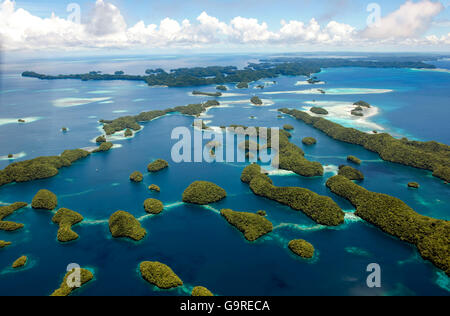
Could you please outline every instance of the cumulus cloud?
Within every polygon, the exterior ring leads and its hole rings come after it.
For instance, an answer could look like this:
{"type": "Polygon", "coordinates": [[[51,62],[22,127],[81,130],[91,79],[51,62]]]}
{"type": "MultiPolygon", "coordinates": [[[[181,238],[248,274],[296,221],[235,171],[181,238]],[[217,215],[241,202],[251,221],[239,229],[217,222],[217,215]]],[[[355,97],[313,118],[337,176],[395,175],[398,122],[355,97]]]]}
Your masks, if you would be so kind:
{"type": "Polygon", "coordinates": [[[422,0],[418,2],[413,2],[408,0],[395,11],[384,17],[377,24],[367,28],[361,32],[362,37],[372,39],[401,39],[414,38],[421,35],[428,30],[434,17],[438,15],[445,7],[438,1],[422,0]]]}
{"type": "Polygon", "coordinates": [[[48,18],[38,17],[16,6],[12,0],[3,0],[0,4],[0,46],[2,50],[72,49],[95,48],[119,48],[136,47],[140,48],[203,47],[214,44],[251,45],[266,45],[299,47],[306,44],[327,46],[376,45],[394,37],[400,45],[449,45],[449,35],[417,37],[429,27],[433,19],[442,9],[442,4],[426,0],[415,3],[408,1],[396,11],[383,18],[380,28],[358,31],[353,26],[335,21],[331,21],[321,26],[315,18],[307,22],[292,20],[287,22],[283,20],[278,30],[270,30],[267,23],[258,19],[239,16],[234,18],[228,24],[203,12],[193,21],[188,20],[178,21],[168,17],[158,23],[148,24],[141,21],[129,27],[119,9],[105,0],[97,0],[86,24],[80,24],[52,15],[48,18]]]}

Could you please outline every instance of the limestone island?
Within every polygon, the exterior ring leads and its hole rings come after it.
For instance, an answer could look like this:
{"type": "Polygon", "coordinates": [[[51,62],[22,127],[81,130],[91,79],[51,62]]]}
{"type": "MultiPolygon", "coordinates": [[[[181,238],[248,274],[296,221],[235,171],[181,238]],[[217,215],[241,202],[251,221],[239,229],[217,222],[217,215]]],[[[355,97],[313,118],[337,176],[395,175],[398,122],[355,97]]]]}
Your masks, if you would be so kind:
{"type": "Polygon", "coordinates": [[[162,159],[157,159],[148,165],[147,168],[148,172],[157,172],[162,170],[168,167],[169,166],[168,162],[162,159]]]}
{"type": "Polygon", "coordinates": [[[306,241],[301,239],[296,239],[298,240],[291,240],[288,245],[289,249],[295,254],[303,258],[309,259],[313,258],[315,250],[312,244],[311,244],[306,241]]]}
{"type": "Polygon", "coordinates": [[[230,224],[234,226],[243,233],[245,238],[249,241],[254,241],[273,230],[273,226],[272,223],[262,216],[254,213],[242,212],[237,212],[230,209],[222,209],[221,214],[230,224]]]}
{"type": "Polygon", "coordinates": [[[345,177],[351,180],[361,181],[364,180],[364,176],[362,172],[350,166],[342,165],[339,167],[338,175],[344,176],[345,177]]]}
{"type": "Polygon", "coordinates": [[[27,206],[28,204],[24,202],[17,202],[10,205],[0,207],[0,231],[15,231],[24,227],[24,225],[20,223],[5,221],[3,219],[8,216],[14,213],[14,212],[27,206]]]}
{"type": "MultiPolygon", "coordinates": [[[[67,272],[59,288],[52,293],[51,296],[62,297],[64,297],[70,295],[73,291],[77,289],[77,287],[72,287],[70,283],[68,282],[67,282],[69,277],[71,277],[73,273],[77,273],[76,269],[70,270],[72,271],[67,272]]],[[[79,269],[80,277],[80,286],[83,286],[94,278],[94,275],[90,271],[86,269],[81,268],[79,269]]]]}
{"type": "Polygon", "coordinates": [[[289,131],[294,130],[294,127],[293,126],[289,124],[285,124],[283,127],[283,129],[289,131]]]}
{"type": "Polygon", "coordinates": [[[262,210],[259,210],[255,213],[260,216],[266,217],[267,215],[266,211],[262,210]]]}
{"type": "Polygon", "coordinates": [[[355,102],[353,105],[361,107],[371,108],[371,105],[368,103],[364,101],[357,101],[359,102],[355,102]]]}
{"type": "Polygon", "coordinates": [[[263,101],[257,96],[253,96],[250,101],[255,105],[263,105],[263,101]]]}
{"type": "Polygon", "coordinates": [[[12,265],[12,268],[16,269],[19,268],[24,267],[26,264],[28,260],[28,257],[26,256],[22,256],[16,260],[12,265]]]}
{"type": "Polygon", "coordinates": [[[354,156],[350,155],[347,157],[347,161],[349,161],[355,164],[360,165],[362,161],[358,158],[354,156]]]}
{"type": "Polygon", "coordinates": [[[106,137],[103,135],[100,136],[96,138],[96,143],[102,143],[106,142],[106,137]]]}
{"type": "Polygon", "coordinates": [[[241,82],[237,84],[236,87],[236,88],[241,89],[248,89],[249,87],[248,83],[246,82],[241,82]]]}
{"type": "Polygon", "coordinates": [[[213,93],[203,92],[195,90],[195,91],[192,92],[193,95],[199,95],[213,97],[218,97],[222,96],[222,93],[221,92],[217,92],[213,93]]]}
{"type": "Polygon", "coordinates": [[[293,116],[297,119],[311,125],[336,140],[359,145],[371,151],[378,153],[381,159],[400,164],[413,167],[432,171],[434,176],[450,183],[450,159],[448,155],[450,146],[433,141],[424,142],[416,141],[412,141],[405,138],[397,139],[386,133],[380,133],[372,134],[363,132],[353,128],[348,128],[320,117],[314,117],[305,112],[296,110],[285,109],[279,109],[280,112],[293,116]]]}
{"type": "Polygon", "coordinates": [[[144,261],[140,263],[140,271],[143,279],[161,289],[169,289],[184,285],[183,284],[182,280],[174,273],[172,269],[163,263],[157,262],[144,261]]]}
{"type": "Polygon", "coordinates": [[[79,223],[84,219],[82,215],[74,211],[64,208],[60,208],[52,218],[53,222],[59,225],[59,228],[57,233],[57,237],[58,241],[63,242],[69,242],[75,240],[79,238],[78,234],[72,230],[72,226],[79,223]]]}
{"type": "Polygon", "coordinates": [[[184,190],[182,197],[182,201],[188,203],[204,205],[217,202],[225,198],[227,195],[225,190],[217,185],[211,182],[203,181],[195,181],[184,190]]]}
{"type": "Polygon", "coordinates": [[[267,198],[290,207],[295,210],[301,211],[317,223],[322,225],[333,226],[338,226],[344,222],[344,213],[338,205],[329,197],[319,195],[305,188],[295,187],[280,187],[274,186],[271,179],[265,174],[261,172],[261,165],[253,164],[246,167],[241,174],[241,181],[250,185],[250,188],[254,194],[267,198]]]}
{"type": "Polygon", "coordinates": [[[351,110],[351,115],[361,117],[365,116],[364,115],[363,111],[361,107],[356,107],[358,108],[353,108],[355,109],[351,110]]]}
{"type": "Polygon", "coordinates": [[[80,149],[76,149],[72,150],[66,150],[59,156],[49,156],[39,157],[29,160],[12,163],[2,170],[0,170],[0,186],[15,182],[25,182],[53,177],[58,174],[58,169],[71,166],[76,161],[90,155],[90,152],[80,149]]]}
{"type": "Polygon", "coordinates": [[[154,184],[151,185],[147,188],[151,191],[159,192],[161,191],[160,187],[154,184]]]}
{"type": "Polygon", "coordinates": [[[133,136],[133,133],[131,129],[127,128],[124,133],[124,137],[129,137],[133,136]]]}
{"type": "Polygon", "coordinates": [[[111,233],[114,238],[119,238],[124,237],[129,238],[133,240],[138,241],[144,238],[147,233],[145,229],[143,229],[139,221],[131,214],[127,212],[123,211],[118,211],[111,215],[109,222],[109,228],[111,233]]]}
{"type": "Polygon", "coordinates": [[[306,137],[302,139],[302,143],[305,145],[310,146],[310,145],[314,145],[318,142],[317,141],[315,138],[311,137],[306,137]]]}
{"type": "Polygon", "coordinates": [[[192,291],[191,296],[198,297],[210,297],[214,296],[213,293],[206,288],[201,286],[196,286],[192,291]]]}
{"type": "Polygon", "coordinates": [[[151,198],[144,200],[144,208],[147,213],[152,214],[158,214],[162,212],[164,208],[164,206],[162,202],[156,199],[151,198]]]}
{"type": "Polygon", "coordinates": [[[113,146],[113,143],[109,142],[102,142],[98,148],[93,151],[95,153],[102,152],[106,152],[110,150],[113,146]]]}
{"type": "Polygon", "coordinates": [[[369,191],[353,182],[345,177],[337,175],[329,179],[326,184],[329,189],[334,193],[348,200],[356,209],[355,214],[370,223],[378,227],[386,233],[412,244],[416,245],[419,252],[424,259],[429,260],[437,267],[441,269],[450,277],[450,258],[449,254],[450,236],[450,222],[421,215],[416,212],[402,201],[394,197],[384,194],[369,191]]]}
{"type": "Polygon", "coordinates": [[[0,240],[0,249],[3,248],[4,248],[12,244],[11,242],[7,242],[2,240],[0,240]]]}
{"type": "Polygon", "coordinates": [[[229,89],[225,86],[223,85],[220,85],[216,86],[216,89],[222,91],[226,91],[229,89]]]}
{"type": "Polygon", "coordinates": [[[408,187],[410,188],[419,189],[420,186],[419,183],[415,182],[410,182],[409,184],[408,182],[408,187]]]}
{"type": "Polygon", "coordinates": [[[138,171],[134,171],[130,176],[130,181],[138,183],[143,181],[143,175],[142,173],[138,171]]]}
{"type": "Polygon", "coordinates": [[[63,128],[62,126],[61,131],[64,133],[68,131],[68,128],[64,127],[63,128]]]}
{"type": "Polygon", "coordinates": [[[315,114],[322,115],[326,115],[330,113],[325,109],[321,107],[313,107],[310,109],[310,113],[311,112],[315,114]]]}
{"type": "Polygon", "coordinates": [[[51,191],[44,189],[40,189],[34,197],[31,204],[32,208],[36,209],[40,209],[51,210],[55,209],[57,205],[57,196],[53,193],[51,191]]]}

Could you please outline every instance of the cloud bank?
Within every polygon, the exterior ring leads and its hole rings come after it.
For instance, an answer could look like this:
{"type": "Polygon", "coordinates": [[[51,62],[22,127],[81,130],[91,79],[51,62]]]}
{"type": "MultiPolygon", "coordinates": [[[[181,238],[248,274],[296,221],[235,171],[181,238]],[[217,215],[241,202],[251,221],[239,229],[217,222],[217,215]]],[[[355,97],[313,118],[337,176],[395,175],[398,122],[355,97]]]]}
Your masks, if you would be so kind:
{"type": "Polygon", "coordinates": [[[257,19],[238,16],[227,23],[203,12],[192,22],[186,19],[180,22],[168,17],[156,24],[147,24],[141,21],[129,27],[119,9],[115,6],[103,0],[97,0],[86,24],[81,24],[53,15],[48,18],[40,18],[21,8],[17,8],[12,0],[4,0],[0,5],[0,46],[3,51],[26,50],[62,50],[96,48],[127,48],[131,47],[152,48],[170,48],[177,47],[188,48],[205,47],[216,44],[244,46],[289,46],[301,48],[302,45],[337,46],[348,47],[375,46],[381,44],[412,45],[450,45],[450,33],[443,36],[422,36],[432,24],[434,19],[444,8],[440,1],[422,0],[418,2],[407,1],[397,10],[382,18],[378,27],[368,27],[360,31],[348,24],[332,21],[325,25],[320,25],[315,18],[307,22],[293,20],[280,22],[279,30],[270,30],[266,22],[257,19]]]}

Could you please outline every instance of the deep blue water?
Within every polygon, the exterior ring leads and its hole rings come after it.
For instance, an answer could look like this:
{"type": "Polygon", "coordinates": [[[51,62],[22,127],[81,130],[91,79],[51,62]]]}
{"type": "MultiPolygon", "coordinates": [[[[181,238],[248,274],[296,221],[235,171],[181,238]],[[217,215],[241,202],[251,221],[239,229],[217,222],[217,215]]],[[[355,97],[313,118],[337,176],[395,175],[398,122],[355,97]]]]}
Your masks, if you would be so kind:
{"type": "MultiPolygon", "coordinates": [[[[185,295],[193,286],[202,285],[220,295],[449,295],[449,279],[430,263],[421,259],[415,248],[387,235],[363,221],[348,221],[338,229],[317,228],[315,223],[300,212],[256,196],[239,179],[245,163],[172,163],[170,151],[175,142],[169,137],[174,127],[184,126],[192,129],[193,117],[171,115],[143,124],[145,128],[131,139],[115,141],[122,146],[107,153],[94,154],[69,168],[61,169],[57,177],[33,182],[7,185],[0,188],[0,202],[30,201],[39,189],[46,188],[57,194],[60,207],[70,208],[82,214],[86,220],[74,228],[81,238],[68,244],[61,244],[56,239],[57,226],[51,222],[52,213],[25,208],[6,219],[26,224],[25,228],[14,233],[0,232],[0,239],[13,242],[12,246],[0,250],[0,295],[47,295],[59,286],[68,264],[73,263],[93,269],[96,279],[73,295],[185,295]],[[274,231],[253,244],[248,242],[215,211],[223,208],[245,211],[266,210],[275,227],[274,231]],[[137,271],[139,263],[144,260],[160,261],[170,266],[186,284],[181,290],[159,291],[142,280],[137,271]],[[227,191],[229,197],[209,208],[180,204],[182,191],[195,179],[215,182],[227,191]],[[116,210],[125,210],[138,217],[149,234],[140,242],[112,239],[106,220],[116,210]],[[296,258],[287,248],[288,241],[297,238],[307,239],[317,250],[316,258],[309,261],[296,258]],[[379,263],[382,270],[382,289],[370,289],[366,285],[368,263],[379,263]],[[146,218],[142,203],[148,197],[159,198],[167,206],[162,214],[146,218]],[[146,165],[158,157],[170,162],[170,169],[151,175],[146,173],[146,165]],[[9,267],[14,260],[24,254],[29,256],[30,264],[24,270],[12,271],[9,267]],[[135,169],[145,174],[144,183],[131,183],[128,178],[135,169]],[[147,187],[153,183],[161,186],[161,193],[148,192],[147,187]]],[[[318,77],[326,83],[319,88],[388,89],[393,92],[376,94],[320,95],[286,93],[272,94],[266,93],[310,89],[310,86],[294,86],[304,77],[284,77],[262,90],[237,90],[229,84],[230,92],[240,95],[218,98],[225,107],[211,109],[205,117],[211,127],[232,124],[279,127],[287,123],[294,126],[292,142],[304,149],[308,159],[319,161],[333,172],[351,154],[364,160],[360,168],[366,177],[362,185],[369,190],[390,194],[401,199],[422,215],[450,220],[450,199],[447,186],[428,172],[382,161],[377,155],[360,147],[335,141],[315,129],[289,117],[277,118],[279,107],[302,108],[307,101],[355,102],[362,99],[377,107],[380,113],[362,123],[374,123],[395,135],[424,140],[435,140],[449,144],[449,73],[403,69],[381,69],[341,68],[324,70],[318,77]],[[256,108],[246,102],[254,94],[275,104],[256,108]],[[318,144],[312,147],[302,146],[301,139],[306,136],[316,137],[318,144]],[[407,189],[406,183],[417,180],[422,186],[419,190],[407,189]]],[[[150,88],[138,82],[83,82],[74,80],[44,81],[20,77],[20,71],[31,70],[47,73],[72,73],[99,70],[106,72],[121,70],[131,73],[141,73],[147,68],[222,64],[244,66],[249,57],[235,56],[204,59],[171,57],[155,59],[90,59],[71,61],[43,61],[1,66],[0,89],[0,156],[22,153],[22,160],[44,155],[57,155],[65,149],[95,146],[90,140],[100,135],[98,120],[203,101],[209,98],[190,96],[191,88],[150,88]],[[57,107],[57,101],[66,98],[105,98],[96,102],[70,107],[57,107]],[[20,126],[17,118],[41,118],[20,126]],[[69,133],[60,133],[61,126],[69,127],[69,133]],[[10,118],[12,123],[4,124],[10,118]]],[[[329,172],[319,178],[305,178],[295,175],[272,175],[275,185],[304,187],[332,198],[347,212],[353,211],[351,204],[327,191],[324,183],[333,173],[329,172]]],[[[347,126],[364,127],[350,118],[344,118],[347,126]]],[[[2,169],[11,161],[3,158],[0,163],[2,169]]],[[[202,87],[203,91],[213,91],[215,87],[202,87]]]]}

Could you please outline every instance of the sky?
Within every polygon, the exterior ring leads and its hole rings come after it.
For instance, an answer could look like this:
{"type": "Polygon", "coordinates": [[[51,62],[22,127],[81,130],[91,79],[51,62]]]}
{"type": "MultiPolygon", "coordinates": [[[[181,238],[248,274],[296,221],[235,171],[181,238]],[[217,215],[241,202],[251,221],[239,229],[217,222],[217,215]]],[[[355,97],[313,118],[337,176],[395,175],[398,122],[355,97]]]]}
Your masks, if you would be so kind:
{"type": "Polygon", "coordinates": [[[34,53],[38,51],[69,53],[118,51],[151,53],[166,52],[280,52],[303,51],[367,51],[450,52],[450,0],[441,1],[435,0],[324,0],[320,1],[308,0],[187,0],[78,0],[53,0],[25,1],[0,0],[0,51],[11,53],[34,53]]]}

